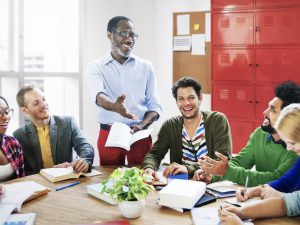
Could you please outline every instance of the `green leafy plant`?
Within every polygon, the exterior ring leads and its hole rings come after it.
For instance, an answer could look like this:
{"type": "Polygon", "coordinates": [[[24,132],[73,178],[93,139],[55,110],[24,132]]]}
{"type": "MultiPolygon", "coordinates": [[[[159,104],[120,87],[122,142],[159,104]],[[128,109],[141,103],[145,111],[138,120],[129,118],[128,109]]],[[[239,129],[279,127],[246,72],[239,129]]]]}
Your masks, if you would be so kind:
{"type": "Polygon", "coordinates": [[[107,192],[112,197],[118,199],[118,202],[125,201],[134,201],[143,199],[147,197],[148,193],[154,190],[153,186],[146,183],[147,181],[151,181],[152,177],[148,174],[144,174],[143,170],[136,167],[130,168],[119,168],[113,171],[113,172],[108,178],[102,182],[103,187],[101,193],[107,192]]]}

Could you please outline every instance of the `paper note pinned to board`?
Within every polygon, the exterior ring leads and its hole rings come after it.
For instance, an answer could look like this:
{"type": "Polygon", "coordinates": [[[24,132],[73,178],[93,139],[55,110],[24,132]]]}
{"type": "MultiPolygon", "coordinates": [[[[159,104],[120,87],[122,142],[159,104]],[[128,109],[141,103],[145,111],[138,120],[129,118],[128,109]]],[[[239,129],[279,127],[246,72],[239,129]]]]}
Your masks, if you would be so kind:
{"type": "Polygon", "coordinates": [[[205,55],[205,35],[203,34],[193,34],[192,37],[192,55],[205,55]]]}
{"type": "Polygon", "coordinates": [[[174,39],[173,50],[176,51],[190,51],[191,49],[191,36],[175,36],[174,39]]]}
{"type": "Polygon", "coordinates": [[[198,31],[200,28],[200,24],[195,24],[193,25],[194,31],[198,31]]]}
{"type": "Polygon", "coordinates": [[[188,15],[178,15],[177,18],[177,35],[189,35],[190,33],[190,15],[186,14],[188,15]]]}

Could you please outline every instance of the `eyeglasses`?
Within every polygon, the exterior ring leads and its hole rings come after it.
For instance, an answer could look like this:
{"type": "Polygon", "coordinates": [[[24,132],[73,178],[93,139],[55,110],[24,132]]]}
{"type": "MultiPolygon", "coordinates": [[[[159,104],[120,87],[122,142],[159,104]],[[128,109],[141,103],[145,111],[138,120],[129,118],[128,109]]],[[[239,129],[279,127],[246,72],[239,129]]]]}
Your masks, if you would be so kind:
{"type": "Polygon", "coordinates": [[[12,117],[13,115],[14,110],[11,108],[7,108],[5,109],[0,109],[0,118],[3,118],[4,114],[8,116],[8,117],[12,117]]]}
{"type": "Polygon", "coordinates": [[[136,39],[138,38],[138,34],[134,33],[135,32],[123,31],[114,31],[114,33],[116,33],[123,37],[123,38],[127,38],[130,37],[135,40],[136,39]]]}

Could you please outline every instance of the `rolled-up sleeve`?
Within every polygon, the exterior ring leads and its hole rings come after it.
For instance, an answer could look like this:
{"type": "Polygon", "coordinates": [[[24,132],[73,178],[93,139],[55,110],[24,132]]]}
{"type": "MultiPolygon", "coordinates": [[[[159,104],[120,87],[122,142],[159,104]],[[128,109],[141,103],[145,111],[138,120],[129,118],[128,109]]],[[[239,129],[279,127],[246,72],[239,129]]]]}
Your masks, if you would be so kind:
{"type": "Polygon", "coordinates": [[[288,193],[284,194],[283,198],[287,209],[287,216],[296,216],[300,215],[300,191],[296,191],[292,193],[288,193]]]}

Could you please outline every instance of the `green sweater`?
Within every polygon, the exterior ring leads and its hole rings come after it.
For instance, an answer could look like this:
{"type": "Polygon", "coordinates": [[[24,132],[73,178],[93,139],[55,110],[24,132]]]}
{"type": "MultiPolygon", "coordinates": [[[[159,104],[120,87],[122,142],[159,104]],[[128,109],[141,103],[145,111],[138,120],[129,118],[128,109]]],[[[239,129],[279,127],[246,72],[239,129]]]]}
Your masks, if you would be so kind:
{"type": "MultiPolygon", "coordinates": [[[[180,164],[184,164],[182,161],[182,142],[181,135],[182,137],[183,120],[183,116],[177,116],[165,121],[161,128],[159,132],[157,141],[154,144],[151,151],[147,153],[142,164],[142,168],[150,168],[156,171],[160,165],[162,159],[164,158],[170,148],[170,163],[175,162],[180,164]]],[[[217,151],[223,154],[228,157],[230,157],[232,148],[231,135],[230,128],[227,119],[223,113],[217,112],[202,112],[204,122],[205,130],[206,143],[208,151],[208,156],[212,158],[216,158],[215,151],[217,151]]],[[[199,168],[198,165],[185,165],[188,170],[189,176],[192,177],[195,171],[199,168]]]]}
{"type": "MultiPolygon", "coordinates": [[[[277,144],[273,141],[268,139],[268,133],[263,131],[261,128],[257,128],[251,135],[246,147],[244,147],[238,155],[234,157],[230,160],[228,169],[223,179],[228,180],[245,186],[246,177],[249,176],[248,186],[250,187],[265,184],[280,177],[294,164],[298,157],[296,153],[292,151],[287,151],[281,144],[277,144]],[[256,170],[251,170],[252,166],[256,166],[256,170]]],[[[217,181],[221,179],[220,177],[214,176],[212,182],[217,181]]]]}

